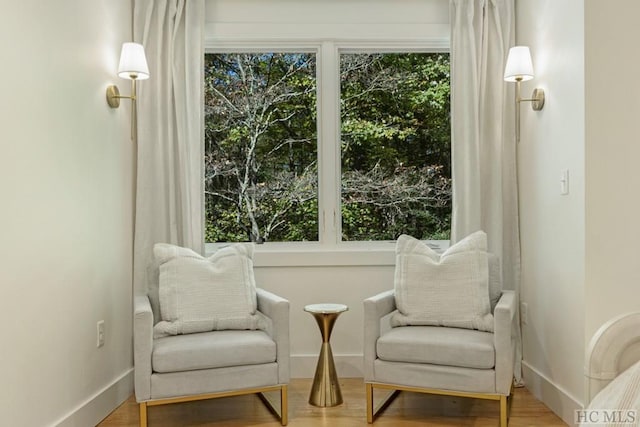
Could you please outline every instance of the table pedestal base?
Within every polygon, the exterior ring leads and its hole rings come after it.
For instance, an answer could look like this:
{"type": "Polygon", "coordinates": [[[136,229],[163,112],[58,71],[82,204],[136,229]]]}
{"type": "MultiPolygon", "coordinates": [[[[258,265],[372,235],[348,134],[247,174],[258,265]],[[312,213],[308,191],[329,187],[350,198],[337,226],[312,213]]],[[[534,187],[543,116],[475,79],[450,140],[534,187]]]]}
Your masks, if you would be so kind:
{"type": "Polygon", "coordinates": [[[343,403],[342,396],[334,363],[331,346],[329,342],[323,342],[317,365],[309,399],[309,403],[315,406],[324,407],[330,407],[339,405],[343,403]]]}

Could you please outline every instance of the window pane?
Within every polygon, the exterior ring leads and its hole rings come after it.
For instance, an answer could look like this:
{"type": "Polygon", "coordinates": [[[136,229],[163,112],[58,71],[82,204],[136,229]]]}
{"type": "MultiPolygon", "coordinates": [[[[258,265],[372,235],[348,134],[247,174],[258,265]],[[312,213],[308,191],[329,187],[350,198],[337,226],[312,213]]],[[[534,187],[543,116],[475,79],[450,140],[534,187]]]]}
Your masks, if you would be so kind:
{"type": "Polygon", "coordinates": [[[391,54],[341,54],[341,97],[342,203],[342,240],[393,240],[403,233],[422,239],[448,239],[450,232],[451,200],[450,114],[449,55],[445,53],[395,53],[391,54]]]}
{"type": "Polygon", "coordinates": [[[205,54],[205,207],[206,229],[205,242],[263,241],[287,241],[318,240],[316,108],[316,54],[302,53],[205,54]]]}

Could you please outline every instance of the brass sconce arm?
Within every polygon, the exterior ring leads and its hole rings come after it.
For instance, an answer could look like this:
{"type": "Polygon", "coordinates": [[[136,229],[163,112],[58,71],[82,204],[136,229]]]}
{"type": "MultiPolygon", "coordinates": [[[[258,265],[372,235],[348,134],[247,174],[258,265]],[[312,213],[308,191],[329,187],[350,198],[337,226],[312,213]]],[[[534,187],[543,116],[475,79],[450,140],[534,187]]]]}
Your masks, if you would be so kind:
{"type": "Polygon", "coordinates": [[[516,95],[515,99],[516,103],[516,112],[515,110],[516,118],[516,142],[520,142],[520,104],[523,102],[531,102],[531,106],[534,111],[539,111],[543,109],[545,101],[545,94],[543,89],[539,88],[535,88],[532,93],[531,98],[521,98],[521,79],[516,79],[516,95]]]}
{"type": "Polygon", "coordinates": [[[130,99],[133,101],[137,100],[135,93],[129,96],[124,95],[120,95],[119,88],[115,85],[111,85],[107,87],[106,97],[108,105],[112,108],[118,108],[120,105],[120,99],[130,99]]]}
{"type": "Polygon", "coordinates": [[[107,87],[106,96],[108,105],[112,108],[118,108],[120,105],[120,99],[131,99],[132,103],[131,110],[131,139],[134,140],[136,139],[137,126],[137,106],[136,102],[137,98],[136,89],[136,78],[132,76],[131,80],[132,84],[132,91],[130,96],[120,95],[119,88],[115,85],[111,85],[107,87]]]}
{"type": "Polygon", "coordinates": [[[522,78],[516,79],[516,103],[527,102],[532,102],[531,106],[534,111],[539,111],[543,109],[545,101],[545,94],[543,89],[539,88],[535,88],[532,93],[531,98],[521,98],[520,93],[521,93],[520,86],[522,78]]]}

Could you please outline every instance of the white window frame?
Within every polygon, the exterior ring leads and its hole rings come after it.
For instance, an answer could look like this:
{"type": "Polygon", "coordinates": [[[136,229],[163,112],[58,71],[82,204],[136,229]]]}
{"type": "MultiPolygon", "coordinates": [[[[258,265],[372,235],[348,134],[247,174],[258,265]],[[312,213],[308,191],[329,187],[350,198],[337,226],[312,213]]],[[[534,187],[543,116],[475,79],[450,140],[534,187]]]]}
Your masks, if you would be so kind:
{"type": "MultiPolygon", "coordinates": [[[[449,52],[449,41],[445,39],[415,40],[344,40],[326,39],[297,41],[277,40],[205,40],[205,53],[301,52],[316,53],[317,116],[318,194],[318,242],[267,242],[256,246],[255,266],[316,266],[331,265],[340,266],[363,265],[395,265],[395,241],[342,241],[341,200],[341,178],[340,81],[340,55],[344,53],[370,53],[449,52]]],[[[449,240],[428,241],[432,247],[442,250],[449,246],[449,240]]],[[[228,243],[205,243],[206,252],[211,253],[228,243]]]]}

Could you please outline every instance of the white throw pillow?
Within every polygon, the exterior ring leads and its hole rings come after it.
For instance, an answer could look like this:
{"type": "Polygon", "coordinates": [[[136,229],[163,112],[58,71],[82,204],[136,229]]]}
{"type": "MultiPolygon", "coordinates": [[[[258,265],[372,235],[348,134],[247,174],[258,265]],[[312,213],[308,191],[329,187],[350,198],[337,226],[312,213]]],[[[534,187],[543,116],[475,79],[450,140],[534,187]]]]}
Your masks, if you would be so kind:
{"type": "Polygon", "coordinates": [[[479,231],[468,236],[448,249],[441,256],[419,240],[409,236],[403,235],[398,238],[396,248],[395,299],[398,310],[391,318],[391,326],[426,325],[445,326],[472,329],[492,332],[494,323],[489,299],[487,238],[485,232],[479,231]]]}
{"type": "Polygon", "coordinates": [[[159,266],[159,295],[161,319],[154,327],[154,337],[229,329],[263,329],[264,321],[257,311],[257,301],[252,259],[253,251],[253,244],[234,244],[219,250],[207,259],[189,249],[162,243],[154,246],[154,254],[159,266]]]}

